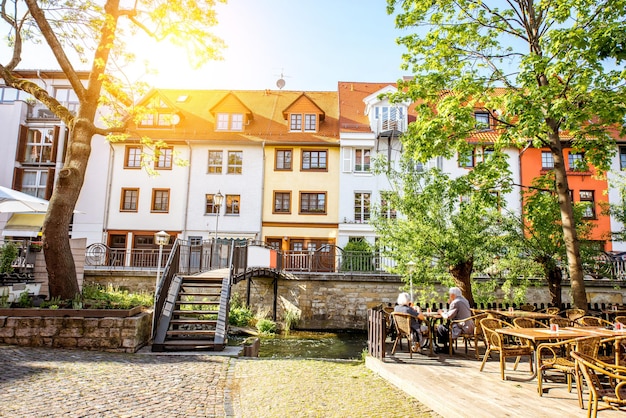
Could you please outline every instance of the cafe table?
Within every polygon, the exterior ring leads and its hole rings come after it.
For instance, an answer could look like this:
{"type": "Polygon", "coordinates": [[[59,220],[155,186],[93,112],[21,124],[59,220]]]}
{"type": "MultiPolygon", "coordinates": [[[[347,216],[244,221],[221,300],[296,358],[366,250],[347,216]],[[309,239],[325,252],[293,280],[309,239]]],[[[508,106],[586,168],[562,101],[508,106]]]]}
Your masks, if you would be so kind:
{"type": "Polygon", "coordinates": [[[430,335],[429,347],[431,357],[434,353],[434,340],[437,335],[436,323],[444,318],[438,311],[422,311],[421,313],[423,314],[428,324],[430,335]]]}
{"type": "MultiPolygon", "coordinates": [[[[522,328],[508,327],[495,330],[501,334],[526,339],[532,344],[534,353],[540,343],[548,341],[562,341],[570,339],[597,336],[606,338],[615,336],[626,335],[625,331],[620,331],[597,327],[566,327],[558,328],[557,332],[547,328],[522,328]]],[[[507,380],[533,380],[537,375],[539,365],[537,355],[534,356],[535,367],[531,376],[527,379],[514,378],[507,376],[507,380]]]]}
{"type": "Polygon", "coordinates": [[[509,319],[520,318],[529,318],[534,319],[539,321],[548,320],[559,315],[548,314],[544,312],[540,312],[517,310],[483,310],[483,312],[497,316],[505,317],[509,319]]]}

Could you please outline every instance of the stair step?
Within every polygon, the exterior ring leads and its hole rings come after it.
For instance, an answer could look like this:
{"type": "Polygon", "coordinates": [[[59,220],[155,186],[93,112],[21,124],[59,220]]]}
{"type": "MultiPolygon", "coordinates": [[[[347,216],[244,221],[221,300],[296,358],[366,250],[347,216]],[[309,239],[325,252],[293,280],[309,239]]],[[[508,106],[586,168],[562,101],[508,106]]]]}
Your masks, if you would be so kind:
{"type": "Polygon", "coordinates": [[[215,330],[171,330],[167,331],[166,335],[171,336],[178,336],[182,335],[189,336],[214,336],[216,332],[215,330]]]}
{"type": "Polygon", "coordinates": [[[181,310],[177,309],[173,311],[174,315],[217,315],[219,311],[195,310],[181,310]]]}
{"type": "Polygon", "coordinates": [[[223,350],[225,344],[217,344],[212,340],[196,340],[192,341],[178,340],[168,340],[161,344],[153,344],[153,351],[158,352],[168,350],[166,349],[179,350],[223,350]]]}
{"type": "Polygon", "coordinates": [[[208,320],[202,319],[172,319],[170,322],[171,325],[184,325],[203,324],[216,325],[217,321],[212,319],[208,320]]]}
{"type": "Polygon", "coordinates": [[[194,300],[189,301],[187,300],[177,300],[176,303],[177,306],[184,305],[192,305],[213,306],[217,306],[219,305],[219,301],[214,301],[194,300]]]}
{"type": "Polygon", "coordinates": [[[187,296],[198,297],[203,297],[210,296],[219,297],[221,293],[221,288],[219,292],[212,291],[208,292],[196,292],[198,291],[191,292],[187,292],[183,291],[179,293],[180,298],[181,297],[187,296]]]}

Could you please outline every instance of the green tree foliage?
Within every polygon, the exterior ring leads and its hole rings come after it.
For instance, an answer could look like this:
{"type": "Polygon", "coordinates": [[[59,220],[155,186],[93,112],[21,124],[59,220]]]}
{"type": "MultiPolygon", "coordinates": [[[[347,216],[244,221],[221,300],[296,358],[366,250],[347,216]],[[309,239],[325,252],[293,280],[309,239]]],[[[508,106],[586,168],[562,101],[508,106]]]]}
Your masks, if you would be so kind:
{"type": "Polygon", "coordinates": [[[366,240],[352,240],[343,248],[341,266],[341,271],[374,271],[374,254],[371,246],[366,240]]]}
{"type": "MultiPolygon", "coordinates": [[[[143,110],[133,107],[138,94],[136,85],[129,85],[120,70],[132,62],[134,57],[126,51],[124,43],[141,32],[156,40],[166,39],[187,49],[196,66],[215,56],[223,44],[209,32],[217,22],[214,7],[217,0],[141,0],[125,3],[115,0],[108,0],[101,2],[65,0],[61,1],[11,0],[3,4],[0,17],[12,54],[0,63],[0,76],[6,85],[29,93],[46,106],[70,128],[64,164],[59,171],[43,227],[43,247],[48,271],[50,295],[70,299],[79,291],[68,235],[71,217],[81,190],[91,151],[91,139],[97,134],[124,138],[129,121],[140,120],[143,110]],[[41,43],[49,48],[78,97],[79,107],[75,114],[56,100],[50,93],[36,84],[20,78],[15,71],[28,44],[41,43]],[[99,106],[107,106],[110,113],[106,125],[99,124],[96,117],[99,106]],[[91,65],[87,82],[83,83],[76,68],[91,65]]],[[[146,147],[153,143],[148,139],[144,139],[146,147]]]]}
{"type": "Polygon", "coordinates": [[[557,194],[563,235],[574,304],[578,307],[587,308],[579,240],[576,230],[563,153],[563,141],[569,141],[574,151],[584,152],[586,160],[600,171],[607,169],[615,148],[610,129],[623,122],[625,113],[625,73],[616,66],[623,53],[621,37],[614,43],[610,35],[622,27],[626,11],[626,0],[589,1],[585,0],[567,0],[555,2],[448,0],[388,0],[388,13],[396,13],[396,25],[409,32],[398,41],[407,48],[404,67],[415,75],[410,81],[401,82],[397,100],[411,100],[417,103],[417,118],[403,138],[405,149],[421,162],[436,156],[452,157],[456,152],[466,150],[468,137],[480,140],[472,114],[476,107],[488,112],[498,131],[495,147],[547,147],[553,154],[555,179],[554,188],[557,194]]]}
{"type": "Polygon", "coordinates": [[[471,275],[474,270],[486,268],[505,247],[505,239],[501,227],[503,218],[498,210],[499,196],[489,192],[489,188],[477,189],[468,175],[454,179],[436,169],[416,173],[408,162],[399,172],[387,172],[395,191],[389,194],[391,205],[403,215],[391,220],[383,216],[375,216],[373,221],[380,238],[379,244],[385,254],[398,260],[398,272],[421,284],[452,277],[455,285],[460,287],[465,297],[472,303],[471,275]],[[408,270],[410,261],[414,263],[409,274],[408,270]]]}

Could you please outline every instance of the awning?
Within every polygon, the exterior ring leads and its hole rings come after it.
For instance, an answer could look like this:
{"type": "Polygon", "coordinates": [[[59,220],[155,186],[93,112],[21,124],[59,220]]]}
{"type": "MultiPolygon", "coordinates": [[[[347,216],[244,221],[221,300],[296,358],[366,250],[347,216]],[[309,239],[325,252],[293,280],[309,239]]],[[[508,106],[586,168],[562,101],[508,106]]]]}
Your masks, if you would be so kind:
{"type": "Polygon", "coordinates": [[[2,232],[2,236],[15,237],[39,237],[41,234],[41,229],[45,218],[45,214],[39,213],[14,213],[6,224],[2,232]]]}

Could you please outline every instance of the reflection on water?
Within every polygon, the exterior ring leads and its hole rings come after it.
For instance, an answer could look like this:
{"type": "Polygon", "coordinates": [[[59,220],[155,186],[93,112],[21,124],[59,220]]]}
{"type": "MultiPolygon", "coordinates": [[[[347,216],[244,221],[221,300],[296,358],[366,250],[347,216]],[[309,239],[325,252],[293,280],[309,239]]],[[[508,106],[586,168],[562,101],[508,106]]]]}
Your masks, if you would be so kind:
{"type": "Polygon", "coordinates": [[[367,346],[367,334],[360,332],[342,332],[334,333],[324,332],[292,331],[288,334],[278,334],[275,336],[260,336],[261,341],[259,357],[270,358],[318,358],[341,359],[360,359],[362,352],[367,346]]]}

